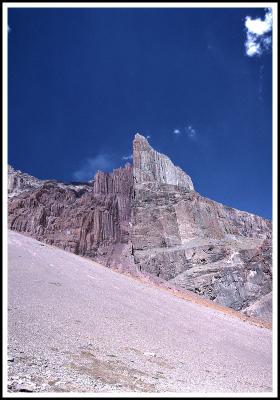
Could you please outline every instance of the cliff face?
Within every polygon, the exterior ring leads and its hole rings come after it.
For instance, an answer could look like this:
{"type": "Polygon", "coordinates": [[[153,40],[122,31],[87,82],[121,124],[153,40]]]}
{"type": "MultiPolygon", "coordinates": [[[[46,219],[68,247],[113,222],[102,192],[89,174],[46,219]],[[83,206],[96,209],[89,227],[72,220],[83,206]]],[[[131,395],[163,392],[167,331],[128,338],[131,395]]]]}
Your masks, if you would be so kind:
{"type": "Polygon", "coordinates": [[[45,183],[41,187],[30,190],[10,199],[9,210],[9,227],[14,230],[27,233],[37,239],[75,253],[98,260],[106,264],[112,258],[110,264],[117,265],[120,260],[124,269],[127,264],[126,257],[122,258],[128,244],[128,230],[131,208],[132,182],[132,170],[129,165],[124,168],[117,169],[111,174],[98,172],[92,186],[74,186],[60,185],[56,182],[45,183]]]}
{"type": "MultiPolygon", "coordinates": [[[[147,166],[144,161],[153,158],[146,153],[152,152],[145,139],[138,136],[134,142],[133,154],[134,160],[142,160],[134,165],[134,176],[136,176],[135,194],[132,206],[132,227],[131,238],[134,251],[134,260],[139,269],[168,281],[175,285],[195,292],[218,303],[253,315],[254,307],[250,308],[256,301],[270,293],[272,288],[271,269],[271,222],[255,215],[228,207],[203,197],[194,191],[189,177],[180,171],[180,179],[172,179],[168,182],[158,179],[156,173],[151,175],[147,171],[157,171],[159,167],[153,167],[150,161],[147,166]]],[[[157,164],[164,167],[162,176],[175,176],[173,163],[166,162],[166,156],[157,155],[157,164]]],[[[266,302],[265,318],[269,319],[271,315],[266,302]]]]}
{"type": "Polygon", "coordinates": [[[133,145],[133,175],[135,180],[135,184],[143,184],[149,182],[155,182],[159,184],[166,184],[179,186],[194,190],[191,178],[178,167],[175,166],[168,157],[155,151],[149,144],[146,138],[136,133],[133,145]]]}
{"type": "Polygon", "coordinates": [[[134,251],[134,258],[141,271],[145,271],[186,289],[194,291],[220,304],[239,310],[245,309],[257,299],[271,291],[271,245],[270,241],[271,229],[270,222],[250,214],[227,208],[217,203],[204,198],[195,192],[188,192],[178,188],[160,187],[156,186],[137,190],[132,209],[133,229],[131,234],[134,251]]]}
{"type": "Polygon", "coordinates": [[[25,232],[38,239],[78,254],[92,258],[109,266],[134,273],[141,273],[167,281],[176,286],[193,291],[222,305],[228,306],[248,314],[270,319],[271,313],[272,264],[271,255],[271,222],[255,215],[228,207],[201,196],[195,191],[190,177],[172,163],[168,157],[153,150],[146,139],[137,133],[133,145],[133,169],[129,164],[114,171],[110,174],[99,171],[96,175],[92,184],[76,185],[40,181],[9,200],[9,227],[20,232],[25,232]]]}

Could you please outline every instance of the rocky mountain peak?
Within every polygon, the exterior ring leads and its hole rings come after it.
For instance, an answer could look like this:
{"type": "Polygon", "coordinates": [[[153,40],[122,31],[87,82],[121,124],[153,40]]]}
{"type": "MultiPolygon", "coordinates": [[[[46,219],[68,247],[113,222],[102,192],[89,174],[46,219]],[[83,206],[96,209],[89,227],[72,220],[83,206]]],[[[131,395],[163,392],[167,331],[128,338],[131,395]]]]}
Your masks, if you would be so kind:
{"type": "Polygon", "coordinates": [[[146,137],[138,133],[136,133],[133,142],[133,148],[135,148],[136,147],[139,151],[142,150],[148,149],[152,149],[151,145],[149,143],[146,137]]]}
{"type": "Polygon", "coordinates": [[[203,197],[195,191],[190,177],[178,167],[165,155],[154,150],[144,136],[136,134],[133,143],[133,166],[128,164],[109,173],[98,171],[91,183],[85,182],[67,184],[62,182],[40,180],[9,167],[9,228],[29,235],[44,242],[93,259],[109,267],[174,285],[184,290],[191,290],[221,305],[269,320],[271,316],[272,263],[271,258],[271,222],[255,215],[232,208],[203,197]]]}
{"type": "Polygon", "coordinates": [[[189,190],[194,190],[194,187],[191,178],[180,168],[174,165],[170,159],[165,155],[160,153],[153,149],[146,138],[138,133],[135,136],[133,143],[133,174],[136,184],[154,183],[172,185],[186,188],[189,190]]]}

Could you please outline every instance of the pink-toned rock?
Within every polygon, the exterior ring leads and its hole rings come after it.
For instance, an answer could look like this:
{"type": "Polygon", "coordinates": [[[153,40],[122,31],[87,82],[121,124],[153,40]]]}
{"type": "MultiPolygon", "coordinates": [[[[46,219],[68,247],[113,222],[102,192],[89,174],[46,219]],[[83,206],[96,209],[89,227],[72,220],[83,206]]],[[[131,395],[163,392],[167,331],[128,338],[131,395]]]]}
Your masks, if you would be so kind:
{"type": "MultiPolygon", "coordinates": [[[[138,135],[134,141],[133,157],[138,163],[133,167],[136,178],[132,208],[132,223],[131,238],[135,263],[142,272],[154,275],[175,285],[195,292],[220,304],[239,310],[245,309],[272,290],[271,269],[271,222],[255,215],[232,208],[203,197],[193,190],[193,186],[187,184],[187,179],[170,179],[168,184],[162,176],[176,176],[177,171],[169,162],[165,162],[166,155],[154,166],[153,153],[146,139],[138,135]],[[159,165],[165,165],[165,173],[158,175],[159,165]]],[[[265,318],[268,319],[267,305],[265,318]]]]}
{"type": "Polygon", "coordinates": [[[181,288],[191,290],[220,304],[261,316],[266,319],[271,318],[271,302],[268,295],[272,291],[271,222],[258,216],[229,207],[206,198],[195,191],[190,177],[179,168],[174,165],[168,157],[155,151],[144,137],[136,134],[133,144],[133,167],[128,164],[123,168],[116,169],[111,173],[98,171],[92,183],[69,184],[53,181],[43,181],[9,168],[10,180],[9,221],[10,229],[26,233],[40,240],[78,254],[89,257],[111,267],[134,274],[142,274],[152,281],[164,281],[181,288]]]}
{"type": "Polygon", "coordinates": [[[27,233],[37,239],[75,253],[97,259],[107,263],[114,251],[114,247],[117,243],[118,252],[122,252],[122,247],[128,244],[128,228],[131,210],[132,178],[132,171],[131,166],[115,170],[112,174],[98,172],[91,188],[73,190],[73,188],[61,187],[55,182],[45,184],[28,192],[23,193],[16,197],[10,199],[9,210],[9,227],[14,230],[27,233]]]}

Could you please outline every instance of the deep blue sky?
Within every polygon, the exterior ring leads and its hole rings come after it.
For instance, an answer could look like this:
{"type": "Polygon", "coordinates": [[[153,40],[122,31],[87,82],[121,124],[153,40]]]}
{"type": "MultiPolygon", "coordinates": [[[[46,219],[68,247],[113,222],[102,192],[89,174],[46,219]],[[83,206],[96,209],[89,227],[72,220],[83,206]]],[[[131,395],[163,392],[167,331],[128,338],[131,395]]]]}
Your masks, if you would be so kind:
{"type": "Polygon", "coordinates": [[[246,16],[264,18],[264,9],[241,9],[10,9],[8,16],[9,23],[8,86],[9,95],[8,142],[9,163],[16,168],[40,178],[73,181],[78,177],[90,180],[96,168],[110,170],[126,163],[121,157],[130,155],[133,136],[137,132],[151,136],[149,140],[154,148],[166,154],[192,177],[196,190],[203,195],[230,206],[271,218],[272,176],[272,66],[271,51],[252,57],[246,55],[244,47],[246,36],[244,22],[246,16]]]}

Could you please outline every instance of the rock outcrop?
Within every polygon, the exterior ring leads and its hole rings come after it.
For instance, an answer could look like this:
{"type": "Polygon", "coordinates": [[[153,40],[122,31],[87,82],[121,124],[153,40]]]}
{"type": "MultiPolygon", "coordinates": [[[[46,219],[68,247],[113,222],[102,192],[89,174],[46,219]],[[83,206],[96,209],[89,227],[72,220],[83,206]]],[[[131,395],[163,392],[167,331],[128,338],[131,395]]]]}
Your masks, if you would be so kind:
{"type": "Polygon", "coordinates": [[[143,184],[149,182],[155,182],[159,184],[165,184],[178,186],[187,188],[191,190],[194,190],[193,184],[191,178],[183,171],[179,167],[175,166],[167,156],[159,153],[152,148],[145,137],[136,133],[133,144],[133,174],[136,184],[143,184]]]}
{"type": "Polygon", "coordinates": [[[34,188],[37,188],[43,185],[44,181],[38,179],[28,174],[24,173],[23,173],[19,170],[15,170],[12,166],[8,165],[8,196],[11,197],[19,195],[19,194],[30,190],[34,188]]]}
{"type": "Polygon", "coordinates": [[[24,232],[40,240],[81,255],[89,257],[109,266],[134,274],[144,274],[159,280],[167,281],[176,287],[193,291],[222,305],[239,310],[249,315],[261,317],[267,320],[271,318],[272,265],[271,252],[271,222],[255,215],[234,209],[205,198],[195,191],[190,177],[172,163],[168,157],[157,152],[150,146],[146,138],[137,133],[133,145],[133,168],[128,164],[123,168],[116,169],[111,174],[100,171],[96,174],[92,183],[76,184],[69,185],[54,181],[40,181],[24,173],[15,179],[15,171],[10,168],[11,178],[10,193],[14,194],[9,201],[9,228],[20,232],[24,232]]]}
{"type": "MultiPolygon", "coordinates": [[[[144,162],[148,157],[142,158],[143,147],[146,153],[150,151],[146,139],[136,136],[134,143],[133,154],[134,160],[143,160],[134,165],[134,176],[138,177],[137,183],[134,188],[134,197],[132,207],[132,226],[131,237],[135,263],[141,271],[154,275],[175,285],[197,293],[222,305],[241,310],[249,314],[252,310],[251,306],[263,296],[267,296],[272,290],[271,267],[271,222],[255,215],[232,208],[203,197],[193,190],[193,186],[187,184],[188,178],[180,174],[181,180],[172,179],[172,184],[165,183],[160,179],[151,179],[151,174],[146,174],[146,170],[153,170],[152,163],[148,161],[148,167],[144,162]]],[[[175,175],[173,164],[166,162],[165,176],[175,175]]]]}
{"type": "Polygon", "coordinates": [[[95,259],[105,264],[118,265],[125,268],[128,262],[130,250],[127,257],[122,258],[127,246],[129,249],[128,228],[130,219],[132,187],[132,169],[129,164],[126,167],[114,170],[112,174],[98,172],[92,185],[83,187],[71,185],[61,185],[56,182],[45,182],[42,186],[23,193],[10,199],[9,210],[9,228],[20,232],[24,232],[37,239],[75,253],[95,259]]]}

